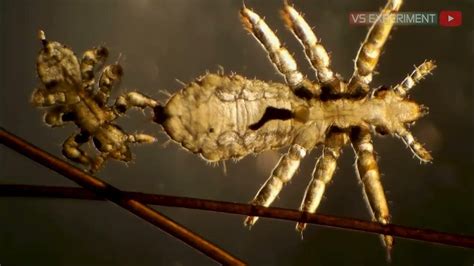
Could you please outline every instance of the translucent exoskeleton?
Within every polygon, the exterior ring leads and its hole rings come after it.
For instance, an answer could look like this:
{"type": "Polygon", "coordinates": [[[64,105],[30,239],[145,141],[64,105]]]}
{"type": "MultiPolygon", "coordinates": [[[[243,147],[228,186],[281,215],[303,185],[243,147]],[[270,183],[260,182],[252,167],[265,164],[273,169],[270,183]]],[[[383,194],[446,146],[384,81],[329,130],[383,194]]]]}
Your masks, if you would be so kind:
{"type": "MultiPolygon", "coordinates": [[[[402,4],[402,0],[389,0],[370,29],[355,59],[354,73],[348,83],[332,70],[328,52],[299,12],[293,7],[285,3],[282,11],[284,23],[302,45],[308,60],[314,70],[316,81],[311,81],[300,72],[294,59],[263,19],[256,13],[244,6],[240,12],[243,25],[258,41],[279,73],[284,77],[286,84],[274,83],[247,79],[239,75],[207,74],[192,82],[171,97],[166,104],[155,106],[155,122],[161,124],[170,137],[191,152],[199,154],[206,160],[213,162],[239,158],[265,150],[289,147],[251,203],[255,205],[268,206],[273,202],[283,187],[292,178],[306,154],[318,146],[322,146],[322,153],[315,165],[312,179],[308,185],[300,207],[303,212],[314,213],[319,205],[326,186],[333,176],[342,147],[350,142],[356,155],[356,171],[364,189],[365,197],[374,220],[384,224],[389,223],[390,215],[374,152],[371,133],[389,134],[401,138],[422,162],[430,162],[432,158],[428,151],[414,138],[408,129],[409,125],[426,114],[427,109],[407,98],[407,92],[435,68],[434,61],[425,61],[420,65],[399,84],[393,87],[370,88],[370,83],[381,52],[393,26],[393,20],[386,18],[393,16],[402,4]]],[[[393,240],[391,236],[381,236],[389,254],[393,240]]],[[[247,217],[245,224],[250,227],[257,221],[257,217],[247,217]]],[[[296,227],[301,233],[305,228],[305,223],[298,223],[296,227]]]]}
{"type": "Polygon", "coordinates": [[[129,148],[128,143],[151,143],[155,141],[154,137],[142,133],[129,134],[123,131],[119,126],[111,123],[117,118],[125,113],[129,108],[134,107],[144,108],[148,107],[153,108],[157,105],[156,101],[138,92],[128,92],[118,97],[113,106],[108,105],[109,96],[112,89],[117,86],[123,74],[122,67],[117,63],[103,67],[97,83],[94,77],[95,68],[104,63],[108,55],[106,47],[99,47],[86,51],[79,62],[72,50],[60,43],[47,40],[43,31],[39,31],[39,37],[43,46],[37,58],[37,71],[43,86],[34,91],[31,100],[34,105],[45,108],[44,122],[51,127],[63,126],[67,122],[74,122],[80,131],[69,137],[63,144],[63,154],[69,159],[89,167],[89,172],[96,172],[109,157],[126,162],[132,161],[132,154],[129,148]],[[80,146],[92,140],[99,153],[96,157],[89,156],[80,146]]]}

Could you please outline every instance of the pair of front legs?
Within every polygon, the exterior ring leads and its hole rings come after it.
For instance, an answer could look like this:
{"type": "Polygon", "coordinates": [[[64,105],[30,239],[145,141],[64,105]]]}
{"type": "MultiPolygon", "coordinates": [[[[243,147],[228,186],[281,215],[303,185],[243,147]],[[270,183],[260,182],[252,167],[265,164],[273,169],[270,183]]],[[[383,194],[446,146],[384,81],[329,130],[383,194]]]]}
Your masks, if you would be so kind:
{"type": "MultiPolygon", "coordinates": [[[[115,152],[120,151],[122,155],[112,156],[107,152],[101,152],[98,156],[94,158],[88,155],[81,147],[83,144],[89,142],[94,137],[85,132],[78,133],[71,136],[63,143],[63,155],[69,159],[76,162],[90,167],[90,173],[97,172],[108,158],[111,157],[124,161],[130,161],[131,157],[128,146],[128,144],[143,143],[152,143],[156,141],[155,137],[143,133],[128,134],[124,132],[119,128],[111,124],[103,124],[97,130],[97,132],[106,131],[112,128],[115,132],[104,132],[110,136],[121,139],[114,139],[121,147],[116,148],[115,152]]],[[[146,96],[136,92],[129,92],[120,96],[112,108],[113,112],[120,115],[126,112],[129,108],[136,107],[143,109],[147,107],[154,108],[157,103],[152,99],[146,96]]],[[[59,105],[53,107],[46,111],[44,118],[45,123],[53,127],[63,126],[66,122],[74,122],[77,118],[77,114],[71,106],[65,105],[59,105]]],[[[95,139],[94,143],[96,147],[100,145],[95,139]]]]}
{"type": "Polygon", "coordinates": [[[104,164],[107,159],[111,157],[118,157],[116,158],[126,162],[131,161],[131,154],[128,147],[128,144],[145,143],[152,143],[156,141],[155,137],[145,134],[136,133],[134,134],[126,134],[122,137],[126,138],[120,144],[121,146],[110,152],[101,152],[97,157],[92,157],[83,150],[81,148],[82,145],[90,141],[92,137],[88,133],[80,132],[82,133],[75,134],[69,137],[63,144],[63,155],[73,161],[89,167],[89,173],[96,173],[104,164]],[[118,151],[121,153],[117,155],[113,156],[110,153],[117,153],[118,151]]]}
{"type": "MultiPolygon", "coordinates": [[[[303,46],[308,60],[312,66],[321,87],[329,88],[331,94],[368,95],[373,72],[379,59],[380,54],[392,28],[394,20],[387,19],[387,15],[394,15],[401,6],[402,0],[389,0],[370,30],[355,59],[354,73],[347,85],[330,69],[330,58],[327,52],[310,27],[300,14],[292,7],[286,4],[282,11],[284,22],[303,46]]],[[[309,213],[314,213],[319,205],[327,184],[332,179],[342,148],[350,139],[357,158],[357,172],[363,186],[369,208],[374,219],[384,224],[389,223],[389,215],[388,206],[380,179],[380,175],[375,157],[369,129],[364,127],[352,129],[351,137],[346,131],[333,130],[329,132],[324,141],[323,151],[315,166],[312,179],[306,190],[300,210],[309,213]]],[[[295,91],[302,86],[307,86],[308,81],[297,69],[296,62],[272,31],[258,15],[244,6],[241,12],[241,16],[244,26],[261,44],[268,54],[269,58],[276,68],[284,77],[291,89],[295,91]]],[[[284,185],[291,179],[299,165],[300,161],[311,147],[302,148],[299,143],[295,143],[286,154],[282,157],[269,178],[259,191],[253,200],[252,204],[264,206],[269,206],[276,197],[284,185]]],[[[430,60],[420,66],[400,84],[394,88],[395,92],[402,97],[418,82],[431,72],[435,65],[430,60]]],[[[415,155],[423,161],[431,161],[431,156],[414,138],[408,130],[403,128],[397,132],[393,132],[407,143],[415,155]]],[[[391,236],[382,236],[386,247],[389,252],[393,241],[391,236]]],[[[257,221],[257,217],[247,217],[245,224],[250,227],[257,221]]],[[[317,85],[313,85],[310,90],[316,98],[321,92],[317,85]]],[[[306,225],[299,222],[296,227],[298,231],[303,231],[306,225]]]]}

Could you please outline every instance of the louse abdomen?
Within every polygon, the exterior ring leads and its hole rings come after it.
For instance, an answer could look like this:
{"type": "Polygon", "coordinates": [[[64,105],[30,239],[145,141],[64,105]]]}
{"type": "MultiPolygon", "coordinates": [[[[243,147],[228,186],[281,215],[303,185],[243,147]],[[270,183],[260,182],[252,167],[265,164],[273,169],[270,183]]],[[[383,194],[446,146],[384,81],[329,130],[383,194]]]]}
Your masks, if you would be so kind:
{"type": "Polygon", "coordinates": [[[160,106],[155,109],[155,121],[161,124],[169,136],[191,152],[201,154],[203,158],[209,161],[215,161],[231,159],[238,159],[252,153],[257,153],[264,150],[281,148],[291,143],[298,127],[290,117],[291,111],[295,105],[306,104],[294,96],[288,87],[282,84],[265,82],[247,79],[238,75],[225,76],[214,74],[208,74],[191,83],[172,96],[164,106],[160,106]]]}

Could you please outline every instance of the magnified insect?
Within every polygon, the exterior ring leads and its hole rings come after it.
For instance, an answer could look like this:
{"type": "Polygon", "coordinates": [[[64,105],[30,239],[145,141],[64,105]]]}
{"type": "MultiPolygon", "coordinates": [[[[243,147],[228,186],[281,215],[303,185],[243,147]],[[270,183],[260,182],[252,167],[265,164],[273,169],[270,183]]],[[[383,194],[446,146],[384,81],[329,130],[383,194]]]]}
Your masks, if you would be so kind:
{"type": "MultiPolygon", "coordinates": [[[[163,105],[156,105],[154,121],[162,125],[167,134],[186,149],[202,156],[206,161],[215,162],[231,159],[237,159],[266,150],[289,147],[287,153],[282,156],[268,179],[260,189],[251,203],[255,205],[268,206],[273,202],[285,184],[291,180],[308,151],[322,145],[322,153],[315,165],[312,179],[307,188],[299,210],[313,214],[319,205],[327,184],[333,176],[342,147],[350,142],[356,155],[356,171],[359,176],[373,219],[384,224],[389,223],[390,216],[372,143],[372,132],[392,135],[401,138],[422,162],[431,162],[432,156],[413,136],[408,129],[409,125],[427,113],[427,109],[407,98],[407,93],[436,67],[433,61],[425,61],[420,65],[399,84],[391,87],[370,88],[372,76],[382,50],[394,23],[394,19],[386,19],[398,13],[402,0],[389,0],[370,29],[356,57],[353,76],[347,82],[331,69],[330,57],[323,45],[299,12],[293,7],[285,3],[282,11],[284,23],[300,42],[314,71],[316,81],[311,81],[300,72],[294,59],[265,22],[258,14],[244,6],[240,12],[241,19],[246,30],[255,37],[267,53],[270,60],[287,83],[283,84],[250,79],[237,75],[207,74],[197,79],[175,94],[163,105]]],[[[391,248],[393,240],[391,236],[381,236],[388,252],[391,248]]],[[[245,224],[252,227],[259,217],[246,217],[245,224]]],[[[301,233],[305,228],[305,223],[298,223],[296,227],[301,233]]]]}
{"type": "Polygon", "coordinates": [[[134,143],[152,143],[156,139],[152,136],[140,133],[130,134],[123,131],[119,126],[111,123],[132,107],[138,107],[143,109],[147,107],[153,108],[157,105],[156,101],[138,92],[129,92],[119,96],[112,106],[108,105],[109,97],[112,89],[118,85],[123,73],[122,67],[117,63],[103,67],[97,83],[93,74],[97,67],[103,65],[108,55],[108,50],[104,47],[99,47],[88,50],[83,54],[82,60],[78,60],[71,49],[58,42],[46,40],[44,31],[39,31],[39,37],[43,46],[37,58],[37,72],[43,86],[35,90],[31,98],[32,104],[45,109],[44,122],[51,127],[58,127],[73,121],[80,131],[72,135],[64,142],[62,151],[65,157],[73,161],[88,167],[90,172],[95,172],[101,168],[105,161],[110,158],[126,162],[132,161],[132,154],[127,144],[134,143]],[[89,155],[80,147],[91,140],[100,154],[94,158],[89,155]]]}

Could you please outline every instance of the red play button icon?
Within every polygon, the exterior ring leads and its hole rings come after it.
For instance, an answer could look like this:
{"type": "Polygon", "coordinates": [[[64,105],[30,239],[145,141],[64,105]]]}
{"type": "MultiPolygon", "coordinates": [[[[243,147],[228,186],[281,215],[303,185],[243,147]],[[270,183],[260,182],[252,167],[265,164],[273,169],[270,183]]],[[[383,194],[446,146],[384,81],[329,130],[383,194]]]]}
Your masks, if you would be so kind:
{"type": "Polygon", "coordinates": [[[462,12],[460,11],[451,11],[443,10],[445,11],[441,11],[439,15],[439,24],[440,26],[449,27],[456,27],[461,25],[462,23],[462,12]]]}

